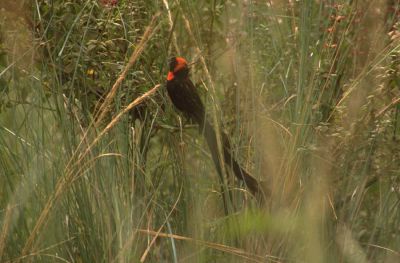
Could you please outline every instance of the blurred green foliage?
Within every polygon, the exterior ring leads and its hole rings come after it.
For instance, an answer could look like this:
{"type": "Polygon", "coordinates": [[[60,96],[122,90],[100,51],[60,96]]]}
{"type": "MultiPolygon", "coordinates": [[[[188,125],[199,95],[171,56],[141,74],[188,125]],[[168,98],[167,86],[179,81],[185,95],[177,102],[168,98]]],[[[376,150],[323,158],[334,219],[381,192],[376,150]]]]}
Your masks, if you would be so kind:
{"type": "Polygon", "coordinates": [[[159,0],[155,1],[121,0],[115,5],[104,5],[104,1],[38,0],[33,2],[0,3],[0,183],[0,256],[1,262],[135,262],[141,260],[151,262],[397,262],[399,257],[399,219],[398,215],[400,159],[399,47],[398,3],[366,1],[240,1],[232,0],[178,1],[159,0]],[[99,133],[133,100],[165,80],[167,59],[176,54],[191,60],[191,77],[196,84],[211,116],[215,115],[229,135],[237,157],[246,168],[270,187],[271,195],[263,207],[242,186],[228,177],[232,214],[224,215],[219,183],[206,146],[195,128],[173,108],[163,88],[121,118],[106,134],[99,133]],[[161,12],[148,44],[118,89],[106,118],[97,126],[92,126],[96,111],[126,66],[156,12],[161,12]]]}

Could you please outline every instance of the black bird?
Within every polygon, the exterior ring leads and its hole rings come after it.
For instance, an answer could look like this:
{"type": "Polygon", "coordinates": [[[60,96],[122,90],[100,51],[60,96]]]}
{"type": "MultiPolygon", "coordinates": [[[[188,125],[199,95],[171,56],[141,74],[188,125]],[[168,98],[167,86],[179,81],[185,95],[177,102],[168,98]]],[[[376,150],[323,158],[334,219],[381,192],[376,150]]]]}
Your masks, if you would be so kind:
{"type": "MultiPolygon", "coordinates": [[[[216,133],[213,127],[206,119],[204,106],[196,89],[189,77],[189,68],[185,59],[181,57],[172,57],[169,63],[169,69],[166,86],[169,97],[177,109],[199,124],[200,131],[203,131],[205,138],[210,149],[213,161],[219,174],[222,178],[222,171],[219,158],[216,133]]],[[[231,167],[236,178],[244,182],[253,195],[261,195],[261,189],[258,181],[242,168],[231,154],[231,147],[226,134],[222,132],[221,137],[222,141],[224,162],[231,167]]]]}

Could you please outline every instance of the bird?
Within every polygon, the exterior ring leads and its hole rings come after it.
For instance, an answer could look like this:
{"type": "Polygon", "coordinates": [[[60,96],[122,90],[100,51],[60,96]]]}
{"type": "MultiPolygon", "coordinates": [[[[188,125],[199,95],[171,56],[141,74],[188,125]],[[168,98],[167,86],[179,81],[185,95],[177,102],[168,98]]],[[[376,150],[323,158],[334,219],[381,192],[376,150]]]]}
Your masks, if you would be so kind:
{"type": "MultiPolygon", "coordinates": [[[[217,136],[214,128],[206,118],[205,108],[195,86],[191,80],[189,75],[190,71],[187,61],[182,57],[172,57],[169,61],[169,71],[167,76],[166,89],[171,101],[176,108],[190,119],[199,125],[199,130],[203,132],[206,141],[210,150],[213,161],[217,171],[222,178],[222,171],[219,154],[218,155],[217,136]]],[[[227,136],[223,131],[220,135],[221,136],[223,155],[223,161],[230,167],[231,167],[236,178],[244,183],[253,195],[260,196],[262,192],[259,182],[244,169],[237,161],[232,154],[232,149],[227,136]]]]}

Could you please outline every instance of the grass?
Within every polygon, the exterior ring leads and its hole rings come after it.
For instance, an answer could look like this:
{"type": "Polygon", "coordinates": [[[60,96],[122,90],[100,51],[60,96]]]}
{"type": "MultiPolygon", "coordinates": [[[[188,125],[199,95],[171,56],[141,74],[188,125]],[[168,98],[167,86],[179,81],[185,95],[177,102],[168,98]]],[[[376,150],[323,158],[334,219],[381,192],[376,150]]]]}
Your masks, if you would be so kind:
{"type": "Polygon", "coordinates": [[[39,1],[0,4],[0,197],[0,257],[3,262],[397,262],[399,258],[399,149],[398,22],[395,14],[399,7],[397,3],[342,1],[272,1],[119,1],[113,8],[94,1],[39,1]],[[164,89],[167,59],[176,53],[193,62],[191,76],[207,106],[208,115],[217,130],[225,130],[230,136],[235,155],[243,166],[267,185],[271,193],[265,204],[261,205],[232,176],[219,180],[205,143],[195,127],[173,108],[164,89]],[[229,214],[224,213],[220,183],[230,191],[229,214]]]}

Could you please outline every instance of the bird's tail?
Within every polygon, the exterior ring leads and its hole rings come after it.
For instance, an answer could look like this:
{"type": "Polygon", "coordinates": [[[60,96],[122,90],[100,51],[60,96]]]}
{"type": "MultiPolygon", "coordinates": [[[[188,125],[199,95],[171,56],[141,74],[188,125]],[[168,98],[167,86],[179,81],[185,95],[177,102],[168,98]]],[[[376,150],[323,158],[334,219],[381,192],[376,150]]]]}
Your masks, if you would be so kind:
{"type": "MultiPolygon", "coordinates": [[[[244,183],[253,195],[260,196],[262,195],[262,190],[259,182],[240,166],[237,161],[232,155],[231,150],[232,150],[229,142],[228,137],[224,132],[221,132],[221,136],[223,151],[223,155],[224,161],[227,165],[231,167],[233,171],[236,178],[244,183]]],[[[215,165],[218,173],[222,176],[222,171],[219,152],[217,144],[217,140],[216,133],[212,125],[206,120],[202,119],[199,123],[211,152],[212,158],[215,165]]]]}

